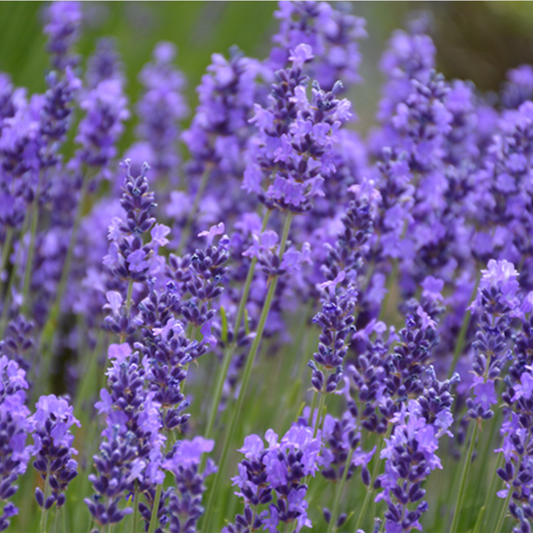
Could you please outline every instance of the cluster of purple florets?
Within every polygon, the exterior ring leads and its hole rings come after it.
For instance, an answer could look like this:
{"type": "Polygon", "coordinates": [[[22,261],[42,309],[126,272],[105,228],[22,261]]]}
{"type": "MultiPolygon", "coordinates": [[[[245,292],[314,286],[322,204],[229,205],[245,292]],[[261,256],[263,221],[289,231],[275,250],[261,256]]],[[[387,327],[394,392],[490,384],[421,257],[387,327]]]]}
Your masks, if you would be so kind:
{"type": "MultiPolygon", "coordinates": [[[[53,2],[44,12],[50,62],[44,94],[29,95],[0,72],[0,532],[14,522],[28,530],[28,491],[34,496],[42,532],[52,518],[69,530],[91,527],[107,533],[117,524],[136,533],[294,531],[317,527],[332,533],[342,528],[402,533],[421,529],[434,498],[427,497],[428,478],[442,466],[441,455],[463,455],[466,475],[481,428],[498,428],[497,449],[486,448],[485,458],[494,456],[494,494],[503,499],[499,528],[510,512],[515,532],[530,533],[533,518],[533,68],[525,65],[510,72],[498,102],[478,92],[472,83],[446,79],[435,70],[435,49],[423,17],[392,36],[380,65],[385,76],[375,125],[364,137],[356,132],[349,91],[360,81],[358,41],[366,35],[363,21],[342,5],[323,2],[281,2],[275,16],[280,22],[267,58],[253,59],[234,47],[227,56],[215,53],[197,89],[198,102],[187,128],[186,78],[174,64],[178,52],[172,43],[160,42],[139,76],[143,94],[132,108],[138,117],[134,143],[122,153],[118,144],[130,115],[122,62],[112,39],[100,40],[84,71],[75,50],[84,16],[81,3],[53,2]],[[263,400],[251,388],[263,393],[265,411],[277,404],[263,440],[264,420],[258,416],[263,400]],[[363,490],[360,513],[350,495],[363,490]]],[[[464,479],[455,505],[437,509],[449,515],[452,533],[458,532],[464,479]]],[[[483,531],[483,514],[468,529],[483,531]]]]}

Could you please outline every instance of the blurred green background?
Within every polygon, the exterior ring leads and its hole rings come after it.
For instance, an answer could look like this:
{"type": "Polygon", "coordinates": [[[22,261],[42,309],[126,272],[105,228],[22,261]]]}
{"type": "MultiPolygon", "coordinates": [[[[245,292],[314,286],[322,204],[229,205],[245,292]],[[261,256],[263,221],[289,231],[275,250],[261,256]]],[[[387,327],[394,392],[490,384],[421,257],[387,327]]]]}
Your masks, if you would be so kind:
{"type": "MultiPolygon", "coordinates": [[[[497,90],[505,75],[506,70],[526,62],[533,63],[533,2],[367,2],[353,2],[352,12],[367,19],[368,38],[361,44],[364,60],[361,70],[365,81],[353,94],[354,105],[361,119],[360,126],[363,130],[373,119],[381,76],[376,66],[391,30],[403,26],[411,13],[426,10],[433,14],[433,35],[437,44],[439,69],[449,78],[472,79],[481,90],[497,90]]],[[[192,108],[196,103],[195,87],[209,62],[212,52],[226,52],[230,46],[236,44],[248,55],[263,58],[268,54],[270,35],[276,31],[277,21],[272,17],[277,2],[85,2],[86,23],[78,51],[85,57],[93,51],[96,37],[113,36],[123,57],[128,81],[128,91],[131,101],[135,101],[140,91],[137,75],[143,64],[149,60],[154,44],[160,40],[170,40],[177,44],[179,51],[178,63],[189,79],[188,97],[192,108]]],[[[1,2],[0,7],[0,70],[9,72],[17,85],[27,86],[31,91],[43,91],[47,59],[41,25],[43,2],[1,2]]],[[[131,123],[124,143],[131,139],[131,123]]]]}

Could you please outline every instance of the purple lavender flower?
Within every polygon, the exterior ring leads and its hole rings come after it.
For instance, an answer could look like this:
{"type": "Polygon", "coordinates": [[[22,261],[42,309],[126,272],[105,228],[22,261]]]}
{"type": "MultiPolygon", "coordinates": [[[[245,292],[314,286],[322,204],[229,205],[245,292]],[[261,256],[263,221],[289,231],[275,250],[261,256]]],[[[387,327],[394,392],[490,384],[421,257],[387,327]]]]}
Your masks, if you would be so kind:
{"type": "Polygon", "coordinates": [[[411,80],[425,81],[435,66],[435,47],[430,37],[420,30],[424,29],[418,24],[413,24],[408,33],[400,30],[394,32],[389,42],[389,47],[381,59],[381,70],[388,76],[383,88],[383,98],[380,104],[379,118],[384,121],[391,117],[396,110],[396,106],[406,98],[411,91],[411,80]]]}
{"type": "Polygon", "coordinates": [[[145,379],[154,399],[161,407],[162,429],[169,432],[174,430],[183,431],[190,415],[182,413],[189,404],[181,390],[182,384],[187,376],[186,365],[204,354],[206,350],[203,344],[188,340],[184,332],[184,328],[181,322],[177,321],[171,311],[176,306],[175,295],[171,290],[159,294],[155,291],[151,292],[149,296],[139,304],[139,319],[142,323],[143,340],[135,344],[135,348],[139,350],[150,364],[146,369],[145,379]]]}
{"type": "MultiPolygon", "coordinates": [[[[533,228],[533,218],[527,207],[531,204],[531,192],[528,185],[533,162],[533,102],[524,102],[518,110],[504,114],[500,123],[500,130],[494,137],[485,161],[486,171],[479,176],[483,179],[483,202],[480,206],[479,216],[485,227],[480,233],[489,241],[489,257],[496,257],[517,263],[522,260],[528,267],[532,260],[533,250],[528,236],[533,228]]],[[[523,275],[522,281],[527,289],[532,288],[530,276],[523,275]]],[[[523,268],[526,273],[530,268],[523,268]]]]}
{"type": "Polygon", "coordinates": [[[124,85],[124,79],[123,66],[121,62],[120,56],[116,50],[116,46],[114,40],[110,38],[103,38],[98,40],[96,50],[88,60],[86,76],[87,85],[90,91],[96,89],[99,84],[107,80],[115,80],[124,85]]]}
{"type": "Polygon", "coordinates": [[[375,224],[375,232],[380,238],[372,253],[378,259],[382,257],[389,258],[398,258],[402,252],[402,243],[404,235],[404,229],[411,219],[411,211],[414,201],[414,188],[411,182],[412,177],[410,171],[406,152],[393,150],[389,148],[384,148],[381,155],[381,160],[377,163],[378,177],[376,184],[381,196],[382,202],[377,214],[375,224]]]}
{"type": "Polygon", "coordinates": [[[519,286],[517,279],[518,273],[512,264],[504,260],[500,261],[490,260],[487,269],[483,270],[476,299],[471,306],[473,310],[479,310],[480,314],[476,339],[472,345],[474,352],[474,360],[472,366],[475,376],[471,386],[474,392],[474,397],[467,400],[468,411],[467,417],[475,420],[492,418],[493,414],[491,407],[497,403],[497,399],[494,387],[494,381],[500,374],[502,368],[511,355],[507,342],[511,321],[518,311],[519,300],[516,296],[519,286]]]}
{"type": "Polygon", "coordinates": [[[420,528],[419,519],[428,508],[428,503],[423,501],[425,494],[422,484],[429,474],[437,468],[442,468],[439,458],[436,454],[439,444],[439,439],[444,435],[451,435],[449,429],[453,422],[451,388],[459,380],[456,374],[452,379],[441,382],[437,380],[433,368],[429,367],[427,374],[423,377],[425,384],[418,400],[410,400],[406,403],[402,403],[401,408],[391,420],[393,425],[391,439],[385,439],[386,445],[380,456],[386,460],[384,473],[377,478],[373,487],[384,490],[376,496],[376,501],[384,500],[389,508],[385,514],[387,532],[399,533],[420,528]]]}
{"type": "Polygon", "coordinates": [[[49,36],[48,50],[52,57],[52,65],[58,70],[62,71],[68,66],[76,66],[78,60],[76,56],[72,55],[72,47],[78,39],[79,30],[82,20],[81,2],[72,1],[58,1],[52,3],[46,12],[46,24],[43,31],[49,36]]]}
{"type": "Polygon", "coordinates": [[[9,75],[2,72],[0,75],[0,133],[3,126],[5,119],[13,117],[16,111],[17,105],[17,101],[24,91],[24,89],[15,89],[9,75]]]}
{"type": "Polygon", "coordinates": [[[425,495],[425,490],[421,488],[421,484],[430,473],[437,468],[442,468],[440,461],[435,452],[438,448],[438,430],[425,419],[416,400],[409,400],[407,408],[404,404],[401,411],[391,420],[395,425],[394,430],[390,439],[385,439],[386,445],[380,456],[386,459],[384,474],[380,475],[375,483],[375,487],[384,491],[376,496],[376,501],[384,500],[389,508],[385,514],[387,532],[397,532],[410,531],[414,529],[421,529],[419,518],[428,508],[428,502],[421,501],[425,495]]]}
{"type": "Polygon", "coordinates": [[[185,172],[188,180],[186,193],[173,192],[168,210],[179,226],[192,225],[192,235],[198,234],[198,229],[223,220],[229,228],[238,215],[255,209],[255,198],[243,194],[239,187],[245,166],[243,154],[253,130],[249,120],[256,96],[256,79],[261,68],[257,61],[244,56],[237,48],[231,48],[228,60],[220,54],[213,54],[212,61],[198,88],[199,102],[190,126],[181,136],[187,147],[191,157],[185,166],[185,172]],[[196,203],[188,201],[189,197],[197,198],[196,203]],[[196,204],[198,213],[193,213],[196,204]]]}
{"type": "Polygon", "coordinates": [[[66,498],[64,493],[72,479],[76,478],[78,463],[71,457],[79,452],[72,446],[74,438],[70,428],[74,425],[81,427],[80,423],[73,415],[73,407],[63,398],[58,398],[54,395],[41,396],[36,405],[36,411],[29,419],[35,444],[31,448],[31,453],[35,458],[33,465],[45,483],[45,492],[37,487],[35,494],[38,505],[48,511],[55,503],[58,509],[65,504],[66,498]],[[46,487],[50,487],[51,495],[47,492],[46,487]]]}
{"type": "Polygon", "coordinates": [[[532,99],[533,95],[533,67],[529,65],[522,65],[507,72],[507,80],[502,88],[501,97],[502,104],[508,109],[518,109],[524,102],[532,99]]]}
{"type": "Polygon", "coordinates": [[[281,1],[275,15],[280,21],[279,32],[272,38],[274,45],[266,64],[274,71],[286,68],[292,51],[300,44],[307,44],[314,50],[315,58],[305,69],[310,78],[316,79],[324,90],[331,91],[338,80],[347,88],[360,81],[359,68],[361,57],[357,41],[366,36],[364,19],[351,15],[347,7],[341,4],[331,5],[325,2],[289,2],[281,1]]]}
{"type": "Polygon", "coordinates": [[[312,197],[323,195],[322,182],[328,178],[335,169],[333,161],[333,145],[336,140],[336,131],[351,117],[350,106],[348,100],[338,100],[336,96],[342,85],[336,84],[331,92],[322,91],[318,85],[313,88],[311,101],[306,95],[306,79],[301,72],[304,64],[312,59],[313,53],[309,45],[298,45],[290,58],[294,67],[276,72],[276,82],[273,86],[267,109],[256,103],[254,116],[251,120],[259,130],[249,149],[247,166],[244,175],[243,188],[249,192],[258,194],[258,199],[270,209],[276,207],[298,213],[310,210],[312,197]]]}
{"type": "Polygon", "coordinates": [[[56,72],[52,71],[47,77],[48,90],[45,95],[45,99],[42,111],[41,126],[41,133],[43,140],[46,145],[42,148],[40,157],[42,161],[42,166],[45,167],[55,164],[58,160],[57,152],[60,145],[64,142],[68,130],[70,126],[70,120],[72,112],[72,103],[77,93],[81,87],[81,81],[77,78],[69,67],[67,67],[63,78],[60,78],[56,72]]]}
{"type": "Polygon", "coordinates": [[[355,360],[353,365],[347,367],[345,378],[348,382],[348,390],[350,394],[349,405],[352,410],[354,401],[351,397],[354,393],[360,407],[356,410],[360,420],[361,427],[367,431],[382,434],[386,432],[388,421],[379,408],[386,399],[386,389],[385,382],[389,351],[392,343],[398,340],[393,327],[389,331],[388,338],[385,338],[386,327],[384,323],[372,321],[365,329],[364,336],[368,338],[365,349],[361,349],[361,355],[355,360]],[[370,340],[374,333],[376,338],[370,340]]]}
{"type": "Polygon", "coordinates": [[[176,484],[178,490],[170,492],[168,508],[170,519],[170,533],[178,533],[185,531],[194,531],[197,522],[203,513],[202,502],[202,496],[206,489],[204,483],[206,478],[217,470],[214,464],[209,458],[203,471],[199,472],[201,456],[212,451],[215,442],[198,436],[193,439],[179,441],[174,447],[167,460],[163,463],[163,467],[174,475],[176,484]]]}
{"type": "Polygon", "coordinates": [[[320,326],[322,330],[319,340],[318,352],[312,355],[322,370],[318,368],[313,360],[307,365],[313,370],[311,382],[315,391],[330,395],[335,391],[343,373],[343,361],[347,353],[351,338],[356,329],[354,313],[357,301],[358,275],[361,269],[366,246],[373,230],[373,220],[375,213],[375,205],[379,199],[379,195],[371,183],[366,182],[360,186],[353,186],[351,190],[355,197],[350,203],[342,219],[343,230],[338,236],[334,246],[326,246],[327,255],[320,269],[327,280],[318,286],[322,289],[322,310],[314,317],[313,322],[320,326]]]}
{"type": "Polygon", "coordinates": [[[5,355],[0,357],[0,463],[1,467],[0,486],[0,500],[4,504],[0,518],[0,531],[6,530],[10,523],[9,518],[19,513],[17,508],[9,500],[16,492],[18,487],[14,484],[19,476],[25,472],[29,458],[29,449],[26,445],[26,438],[31,428],[28,421],[29,411],[26,406],[26,396],[25,391],[28,387],[25,377],[25,373],[15,361],[10,361],[5,355]]]}
{"type": "Polygon", "coordinates": [[[202,175],[205,165],[216,166],[219,172],[232,176],[238,176],[242,169],[242,163],[239,161],[248,128],[248,118],[254,102],[254,79],[257,74],[257,66],[255,61],[245,57],[237,49],[231,49],[229,61],[219,54],[212,55],[212,61],[198,88],[200,102],[190,127],[181,135],[193,157],[189,171],[195,175],[202,175]]]}
{"type": "MultiPolygon", "coordinates": [[[[0,227],[6,238],[2,240],[9,246],[17,230],[21,228],[28,206],[33,202],[36,192],[41,161],[40,155],[43,141],[40,131],[41,114],[43,109],[44,99],[39,95],[35,95],[28,101],[22,93],[17,98],[14,115],[4,118],[0,132],[0,227]]],[[[9,255],[4,255],[4,261],[8,259],[9,255]]],[[[2,252],[6,254],[10,248],[2,252]]]]}
{"type": "Polygon", "coordinates": [[[531,420],[533,404],[532,397],[533,387],[532,366],[527,366],[522,369],[519,381],[512,377],[508,383],[508,390],[502,396],[509,407],[509,415],[502,424],[501,431],[503,438],[502,448],[494,450],[503,454],[504,464],[497,472],[499,476],[505,483],[505,488],[498,492],[498,496],[506,499],[511,515],[518,523],[514,531],[530,531],[532,516],[530,510],[531,491],[533,487],[533,465],[530,452],[531,446],[531,420]]]}
{"type": "Polygon", "coordinates": [[[176,54],[175,46],[168,42],[160,42],[153,51],[154,61],[147,64],[141,72],[139,77],[144,87],[144,93],[137,106],[137,112],[140,118],[140,122],[137,128],[137,134],[141,142],[141,147],[138,142],[129,151],[133,157],[140,152],[145,152],[144,159],[149,162],[151,167],[155,173],[156,179],[164,178],[175,184],[178,177],[177,173],[180,161],[177,149],[177,141],[180,134],[178,123],[186,117],[188,109],[182,94],[185,87],[185,78],[172,64],[176,54]]]}
{"type": "Polygon", "coordinates": [[[154,393],[144,390],[144,369],[140,362],[138,352],[132,352],[128,344],[110,345],[109,355],[112,365],[108,370],[108,389],[101,390],[101,400],[94,405],[100,413],[105,413],[107,426],[102,435],[103,439],[100,445],[100,454],[93,457],[97,472],[89,477],[96,495],[85,500],[94,519],[100,526],[120,522],[126,514],[132,513],[130,508],[121,508],[121,502],[129,492],[142,493],[151,489],[153,484],[162,482],[162,473],[160,469],[162,458],[161,450],[165,439],[159,432],[161,428],[161,422],[159,414],[160,404],[154,400],[154,393]]]}
{"type": "Polygon", "coordinates": [[[12,320],[8,324],[4,335],[4,339],[0,341],[0,355],[5,356],[11,361],[15,361],[25,373],[31,368],[31,360],[28,360],[33,354],[34,345],[33,332],[35,326],[33,322],[25,319],[20,313],[12,320]]]}
{"type": "Polygon", "coordinates": [[[530,531],[533,517],[530,511],[531,495],[533,488],[533,476],[531,452],[531,422],[533,414],[533,371],[531,353],[531,347],[533,343],[533,320],[529,303],[532,294],[528,294],[523,299],[521,309],[524,313],[520,318],[522,323],[522,330],[516,336],[513,348],[513,357],[508,374],[505,378],[506,387],[501,396],[505,404],[505,416],[500,430],[503,440],[501,448],[495,450],[503,455],[504,463],[497,471],[498,475],[505,483],[504,489],[498,492],[498,496],[506,499],[511,515],[517,523],[514,531],[530,531]]]}
{"type": "Polygon", "coordinates": [[[89,166],[104,169],[117,153],[116,142],[124,130],[123,122],[130,116],[127,107],[127,100],[123,93],[122,83],[116,79],[102,81],[85,95],[80,105],[86,114],[79,125],[77,135],[75,140],[80,146],[76,156],[78,161],[89,166]]]}
{"type": "Polygon", "coordinates": [[[294,424],[278,443],[278,436],[271,430],[267,431],[265,438],[269,444],[269,448],[265,449],[262,439],[256,435],[251,435],[245,438],[244,445],[239,451],[245,455],[245,459],[239,464],[239,475],[233,478],[233,483],[241,490],[236,494],[243,498],[245,503],[244,514],[237,515],[235,524],[229,524],[222,530],[227,533],[241,532],[248,529],[257,530],[262,526],[272,533],[278,530],[281,523],[296,522],[295,531],[300,531],[304,526],[311,527],[311,522],[307,515],[307,504],[305,497],[308,488],[304,481],[305,476],[314,476],[318,468],[321,443],[319,438],[313,438],[312,429],[294,424]],[[268,511],[259,512],[258,506],[270,503],[268,511]]]}
{"type": "Polygon", "coordinates": [[[307,364],[313,370],[311,382],[314,389],[318,392],[325,394],[329,394],[335,391],[342,376],[343,369],[342,364],[348,349],[348,344],[351,336],[355,330],[353,313],[355,308],[356,292],[352,287],[338,295],[326,292],[323,302],[323,311],[318,313],[312,320],[322,328],[322,332],[319,338],[318,352],[313,355],[314,359],[325,371],[320,370],[313,360],[307,364]]]}
{"type": "Polygon", "coordinates": [[[157,267],[156,259],[158,247],[169,242],[165,237],[170,230],[164,226],[156,224],[156,220],[152,215],[153,210],[156,206],[154,193],[149,189],[147,175],[149,168],[148,164],[143,165],[141,173],[138,177],[132,177],[130,170],[130,160],[125,160],[124,165],[126,175],[124,182],[124,191],[120,203],[127,217],[113,219],[108,234],[110,244],[108,253],[104,258],[103,263],[120,279],[126,281],[145,282],[150,276],[150,271],[157,267]],[[152,240],[146,244],[143,243],[143,235],[151,234],[152,240]]]}
{"type": "Polygon", "coordinates": [[[370,477],[367,467],[375,452],[376,447],[366,453],[361,446],[361,435],[357,420],[358,410],[356,404],[353,400],[349,400],[347,409],[340,420],[327,414],[324,420],[321,436],[323,447],[321,454],[321,474],[325,479],[336,482],[342,479],[349,455],[352,454],[352,459],[348,467],[348,471],[346,475],[346,480],[350,480],[355,472],[356,468],[360,465],[363,483],[367,485],[370,477]]]}

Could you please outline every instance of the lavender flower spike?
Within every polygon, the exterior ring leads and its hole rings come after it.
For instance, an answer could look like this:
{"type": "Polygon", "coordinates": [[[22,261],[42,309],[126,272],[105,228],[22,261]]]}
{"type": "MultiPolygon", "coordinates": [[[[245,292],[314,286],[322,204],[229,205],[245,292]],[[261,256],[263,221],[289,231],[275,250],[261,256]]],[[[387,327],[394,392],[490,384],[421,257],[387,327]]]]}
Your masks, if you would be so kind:
{"type": "Polygon", "coordinates": [[[105,168],[108,164],[117,154],[116,142],[124,130],[123,122],[130,116],[127,107],[127,99],[124,95],[121,82],[117,79],[103,80],[93,90],[89,91],[80,104],[86,115],[79,124],[76,140],[80,147],[76,155],[78,163],[82,163],[90,167],[105,168]]]}
{"type": "Polygon", "coordinates": [[[0,517],[0,531],[7,529],[10,523],[9,518],[18,514],[18,508],[8,500],[17,492],[18,487],[14,484],[19,476],[25,473],[29,457],[29,450],[26,444],[26,438],[31,428],[28,421],[29,411],[25,405],[26,397],[25,390],[28,386],[24,372],[15,361],[10,361],[5,355],[0,358],[0,502],[3,506],[0,517]]]}
{"type": "Polygon", "coordinates": [[[32,429],[34,444],[31,448],[31,452],[35,458],[33,465],[45,482],[45,493],[38,487],[35,494],[38,505],[48,511],[55,503],[59,509],[64,505],[66,498],[64,493],[69,483],[76,477],[78,464],[72,457],[79,452],[72,446],[74,437],[70,429],[73,425],[82,426],[73,415],[73,408],[64,398],[58,398],[54,395],[41,396],[36,405],[37,410],[29,419],[32,429]],[[51,494],[47,494],[46,486],[50,486],[51,494]]]}
{"type": "Polygon", "coordinates": [[[470,308],[481,311],[479,321],[477,338],[473,344],[474,352],[474,360],[472,368],[475,375],[471,386],[475,397],[467,399],[468,417],[475,420],[490,419],[493,415],[492,406],[497,403],[495,388],[495,381],[499,376],[503,365],[510,356],[510,352],[506,341],[510,328],[510,322],[518,311],[519,301],[516,295],[520,285],[517,280],[518,274],[513,264],[504,260],[500,261],[490,260],[487,269],[483,269],[477,296],[470,308]]]}
{"type": "Polygon", "coordinates": [[[202,496],[206,489],[204,482],[207,477],[217,471],[214,464],[209,458],[203,472],[199,472],[201,455],[213,451],[214,441],[197,436],[192,440],[182,440],[175,445],[167,460],[162,464],[163,468],[171,472],[174,476],[177,487],[177,491],[172,492],[169,499],[170,533],[180,533],[184,531],[195,531],[197,521],[203,513],[202,496]]]}
{"type": "Polygon", "coordinates": [[[272,533],[284,528],[282,524],[295,523],[294,531],[298,532],[304,527],[313,527],[307,515],[307,503],[305,499],[308,487],[305,483],[306,476],[314,476],[318,469],[321,446],[320,436],[314,438],[311,428],[294,424],[278,443],[278,436],[271,429],[266,432],[265,438],[269,444],[269,448],[265,449],[262,439],[256,435],[245,437],[244,446],[239,450],[245,457],[239,465],[239,475],[232,479],[234,485],[238,486],[239,490],[236,494],[245,500],[244,514],[238,514],[235,523],[227,525],[222,531],[226,533],[238,533],[257,530],[262,527],[272,533]],[[258,506],[270,503],[268,510],[259,512],[258,506]]]}
{"type": "Polygon", "coordinates": [[[63,70],[68,66],[75,66],[77,63],[77,57],[71,54],[71,47],[77,40],[82,18],[81,3],[76,1],[58,1],[51,4],[46,13],[46,24],[43,31],[49,36],[48,49],[52,57],[52,63],[55,69],[63,70]]]}
{"type": "Polygon", "coordinates": [[[292,68],[278,71],[266,108],[256,104],[254,117],[250,120],[259,129],[248,152],[249,162],[244,173],[243,188],[249,192],[258,194],[259,199],[270,209],[275,207],[295,213],[310,211],[313,196],[323,196],[322,183],[335,171],[333,146],[337,139],[336,132],[352,116],[348,99],[338,100],[336,97],[343,85],[339,82],[329,92],[322,91],[318,84],[313,85],[312,96],[309,100],[306,90],[307,79],[302,72],[303,66],[314,57],[310,46],[301,44],[291,53],[292,68]]]}

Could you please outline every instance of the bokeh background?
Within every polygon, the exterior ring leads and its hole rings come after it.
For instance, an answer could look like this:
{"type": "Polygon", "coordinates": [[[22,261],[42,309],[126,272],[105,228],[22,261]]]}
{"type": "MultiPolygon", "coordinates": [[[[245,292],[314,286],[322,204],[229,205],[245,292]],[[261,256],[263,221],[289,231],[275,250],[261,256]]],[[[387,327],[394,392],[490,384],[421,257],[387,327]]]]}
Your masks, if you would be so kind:
{"type": "MultiPolygon", "coordinates": [[[[504,79],[507,70],[524,63],[533,63],[533,2],[362,2],[352,2],[352,12],[367,19],[368,38],[361,44],[364,59],[361,70],[365,81],[354,92],[351,99],[360,118],[359,127],[363,132],[372,122],[382,80],[377,65],[389,35],[395,28],[404,27],[407,20],[421,11],[427,11],[432,19],[433,34],[437,47],[438,68],[448,78],[470,79],[483,91],[496,91],[504,79]]],[[[268,54],[270,37],[278,25],[273,16],[277,2],[85,2],[86,23],[78,51],[86,58],[93,50],[98,37],[113,36],[123,59],[128,81],[127,91],[131,101],[135,102],[141,88],[136,77],[142,66],[150,59],[153,47],[160,39],[174,42],[179,48],[178,64],[189,79],[188,98],[192,110],[196,103],[195,89],[214,52],[227,52],[230,46],[236,45],[248,55],[261,58],[268,54]]],[[[31,91],[45,91],[44,75],[48,62],[41,25],[43,2],[0,2],[0,70],[9,72],[17,85],[26,87],[31,91]]],[[[125,147],[131,142],[134,123],[133,117],[122,141],[125,147]]]]}

